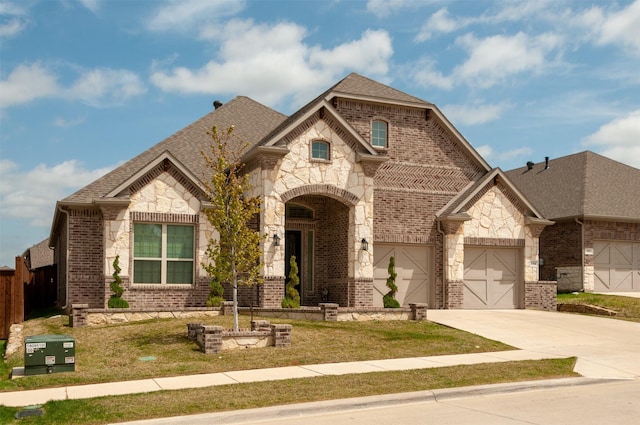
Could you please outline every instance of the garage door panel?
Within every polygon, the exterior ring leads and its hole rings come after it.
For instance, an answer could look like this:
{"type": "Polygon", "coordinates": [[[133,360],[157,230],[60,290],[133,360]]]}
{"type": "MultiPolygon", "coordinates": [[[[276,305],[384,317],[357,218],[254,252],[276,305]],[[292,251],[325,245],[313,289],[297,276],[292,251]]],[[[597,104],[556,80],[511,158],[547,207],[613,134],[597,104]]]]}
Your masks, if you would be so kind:
{"type": "Polygon", "coordinates": [[[517,308],[520,259],[520,250],[507,248],[501,249],[493,248],[465,247],[463,295],[463,308],[472,309],[501,308],[517,308]]]}
{"type": "Polygon", "coordinates": [[[394,255],[395,261],[396,283],[398,290],[396,297],[400,304],[405,306],[411,303],[428,303],[430,285],[432,278],[430,263],[432,255],[432,248],[424,245],[392,245],[376,244],[374,248],[374,306],[383,306],[382,298],[389,290],[386,284],[388,273],[389,258],[394,255]]]}
{"type": "Polygon", "coordinates": [[[600,241],[594,242],[594,290],[601,292],[631,292],[640,291],[640,243],[630,242],[600,241]]]}

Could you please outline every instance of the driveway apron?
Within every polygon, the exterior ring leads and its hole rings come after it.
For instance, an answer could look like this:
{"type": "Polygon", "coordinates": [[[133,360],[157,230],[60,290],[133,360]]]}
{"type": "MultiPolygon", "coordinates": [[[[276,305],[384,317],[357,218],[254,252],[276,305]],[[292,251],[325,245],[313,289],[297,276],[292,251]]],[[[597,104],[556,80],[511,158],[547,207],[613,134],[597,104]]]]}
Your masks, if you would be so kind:
{"type": "Polygon", "coordinates": [[[589,378],[640,379],[640,323],[605,318],[553,312],[546,312],[534,310],[428,310],[427,320],[480,335],[493,340],[497,340],[521,349],[547,354],[578,358],[575,369],[577,373],[589,378]]]}

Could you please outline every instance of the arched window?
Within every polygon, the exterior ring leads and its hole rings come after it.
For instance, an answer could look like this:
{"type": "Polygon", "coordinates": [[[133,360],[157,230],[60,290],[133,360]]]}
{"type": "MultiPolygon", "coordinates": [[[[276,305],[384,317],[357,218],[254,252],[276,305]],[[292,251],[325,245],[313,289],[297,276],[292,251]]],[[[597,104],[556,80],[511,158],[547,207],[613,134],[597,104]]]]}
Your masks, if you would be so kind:
{"type": "Polygon", "coordinates": [[[330,158],[330,147],[329,143],[320,140],[312,141],[311,158],[317,160],[323,160],[328,161],[330,158]]]}
{"type": "Polygon", "coordinates": [[[387,122],[380,120],[375,120],[372,122],[371,137],[371,142],[372,146],[379,148],[387,148],[388,132],[388,126],[387,122]]]}

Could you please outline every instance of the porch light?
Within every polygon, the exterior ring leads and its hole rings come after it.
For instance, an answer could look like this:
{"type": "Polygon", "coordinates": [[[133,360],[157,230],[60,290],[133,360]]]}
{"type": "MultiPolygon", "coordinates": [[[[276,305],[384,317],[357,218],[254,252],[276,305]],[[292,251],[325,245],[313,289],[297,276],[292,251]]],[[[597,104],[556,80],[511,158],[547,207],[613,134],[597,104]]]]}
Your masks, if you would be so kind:
{"type": "Polygon", "coordinates": [[[279,246],[280,244],[280,237],[276,234],[274,234],[273,237],[274,246],[279,246]]]}
{"type": "Polygon", "coordinates": [[[361,241],[361,246],[363,251],[368,251],[368,243],[366,239],[364,237],[361,241]]]}

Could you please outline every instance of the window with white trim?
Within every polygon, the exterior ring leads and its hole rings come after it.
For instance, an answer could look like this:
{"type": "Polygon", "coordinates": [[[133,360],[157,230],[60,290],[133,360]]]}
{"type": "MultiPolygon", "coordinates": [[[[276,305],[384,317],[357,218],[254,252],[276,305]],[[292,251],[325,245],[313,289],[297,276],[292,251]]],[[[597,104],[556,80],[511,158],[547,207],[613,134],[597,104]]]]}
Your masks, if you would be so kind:
{"type": "Polygon", "coordinates": [[[380,120],[375,120],[372,122],[371,137],[371,142],[372,146],[379,148],[387,148],[388,132],[388,123],[384,121],[380,120]]]}
{"type": "Polygon", "coordinates": [[[330,147],[329,142],[318,140],[312,142],[311,157],[312,159],[329,161],[330,157],[330,147]]]}
{"type": "Polygon", "coordinates": [[[195,229],[193,225],[150,223],[134,223],[133,283],[138,284],[194,284],[194,252],[195,244],[194,239],[195,229]]]}

